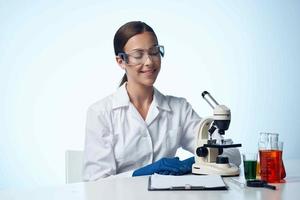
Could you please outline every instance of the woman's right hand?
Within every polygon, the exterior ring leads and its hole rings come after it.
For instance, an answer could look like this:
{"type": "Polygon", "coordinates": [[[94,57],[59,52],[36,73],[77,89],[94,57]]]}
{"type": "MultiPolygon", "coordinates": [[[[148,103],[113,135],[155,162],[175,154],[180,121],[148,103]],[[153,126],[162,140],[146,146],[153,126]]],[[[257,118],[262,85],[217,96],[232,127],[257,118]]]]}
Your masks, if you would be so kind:
{"type": "Polygon", "coordinates": [[[194,162],[194,157],[192,157],[183,161],[180,161],[178,157],[173,157],[175,158],[163,158],[153,163],[138,169],[134,171],[132,176],[136,176],[151,175],[155,173],[167,175],[181,175],[186,174],[191,172],[191,167],[194,162]]]}

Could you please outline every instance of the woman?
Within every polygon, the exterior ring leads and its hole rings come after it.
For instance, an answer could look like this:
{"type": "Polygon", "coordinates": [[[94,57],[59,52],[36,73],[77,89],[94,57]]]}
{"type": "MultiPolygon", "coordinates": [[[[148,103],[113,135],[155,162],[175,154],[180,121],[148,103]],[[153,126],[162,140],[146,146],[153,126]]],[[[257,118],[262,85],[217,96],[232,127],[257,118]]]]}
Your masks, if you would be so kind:
{"type": "Polygon", "coordinates": [[[183,98],[163,95],[153,86],[160,70],[161,64],[161,58],[164,54],[164,47],[159,45],[157,37],[152,28],[143,22],[137,21],[125,23],[116,33],[114,39],[114,47],[117,63],[125,72],[119,88],[115,93],[97,102],[90,107],[87,114],[85,152],[83,178],[88,181],[119,174],[127,176],[134,176],[151,174],[156,173],[177,175],[182,174],[189,173],[194,159],[192,158],[182,161],[174,157],[177,149],[181,147],[191,152],[194,152],[194,127],[199,123],[201,119],[194,111],[189,103],[183,98]]]}

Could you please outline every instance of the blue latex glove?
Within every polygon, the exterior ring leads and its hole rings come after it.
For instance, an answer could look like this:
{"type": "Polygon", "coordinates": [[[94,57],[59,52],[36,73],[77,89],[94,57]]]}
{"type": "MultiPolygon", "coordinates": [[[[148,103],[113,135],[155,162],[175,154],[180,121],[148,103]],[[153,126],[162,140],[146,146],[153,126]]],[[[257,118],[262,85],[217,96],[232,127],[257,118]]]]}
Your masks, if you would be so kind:
{"type": "Polygon", "coordinates": [[[194,157],[189,157],[191,158],[186,159],[182,161],[181,160],[181,165],[180,169],[181,169],[179,173],[175,173],[170,171],[162,171],[156,172],[156,173],[164,175],[180,175],[187,174],[192,172],[192,166],[195,162],[194,157]]]}
{"type": "Polygon", "coordinates": [[[151,175],[155,173],[167,175],[181,175],[192,172],[191,171],[191,165],[192,165],[194,161],[193,157],[185,160],[184,161],[180,161],[178,157],[174,157],[176,158],[163,158],[154,163],[153,163],[141,168],[134,171],[133,176],[151,175]]]}
{"type": "Polygon", "coordinates": [[[194,156],[192,157],[191,157],[182,161],[182,163],[186,166],[187,172],[187,173],[191,173],[192,171],[192,166],[195,162],[194,156]]]}
{"type": "Polygon", "coordinates": [[[137,176],[150,175],[152,174],[161,172],[162,173],[172,173],[176,174],[181,172],[180,171],[181,162],[178,157],[174,157],[176,158],[163,158],[153,163],[138,169],[133,172],[133,176],[137,176]]]}

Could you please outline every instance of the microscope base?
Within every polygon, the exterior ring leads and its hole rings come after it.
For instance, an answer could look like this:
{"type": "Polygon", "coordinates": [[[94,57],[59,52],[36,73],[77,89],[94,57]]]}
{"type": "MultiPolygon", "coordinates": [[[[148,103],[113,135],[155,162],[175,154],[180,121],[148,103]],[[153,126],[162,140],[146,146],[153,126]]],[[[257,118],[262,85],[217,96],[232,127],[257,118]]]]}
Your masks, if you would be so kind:
{"type": "Polygon", "coordinates": [[[192,167],[192,173],[195,174],[217,175],[226,176],[238,176],[240,173],[240,171],[238,167],[233,164],[224,164],[208,163],[204,163],[198,164],[200,163],[194,163],[192,167]]]}

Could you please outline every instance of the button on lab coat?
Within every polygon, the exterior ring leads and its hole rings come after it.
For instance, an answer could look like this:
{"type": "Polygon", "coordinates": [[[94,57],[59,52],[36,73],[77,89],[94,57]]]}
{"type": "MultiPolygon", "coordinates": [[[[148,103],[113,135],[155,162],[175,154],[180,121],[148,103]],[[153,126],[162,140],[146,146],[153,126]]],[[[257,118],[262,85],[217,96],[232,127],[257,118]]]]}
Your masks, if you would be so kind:
{"type": "Polygon", "coordinates": [[[162,95],[157,89],[154,89],[153,100],[150,107],[145,121],[130,101],[124,84],[114,93],[90,106],[87,113],[85,147],[83,173],[83,181],[91,181],[117,174],[126,174],[130,176],[134,170],[154,162],[164,157],[174,157],[177,150],[180,147],[193,153],[195,146],[195,136],[194,129],[201,119],[192,108],[190,104],[183,98],[162,95]]]}

